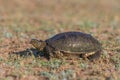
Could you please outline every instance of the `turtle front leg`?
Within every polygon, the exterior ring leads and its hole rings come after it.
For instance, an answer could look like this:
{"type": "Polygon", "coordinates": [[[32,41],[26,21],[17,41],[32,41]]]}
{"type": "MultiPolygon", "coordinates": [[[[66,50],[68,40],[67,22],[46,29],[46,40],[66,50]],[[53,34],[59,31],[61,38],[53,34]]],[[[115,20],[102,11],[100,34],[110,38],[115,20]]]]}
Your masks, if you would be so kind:
{"type": "Polygon", "coordinates": [[[54,57],[61,59],[63,58],[63,53],[62,53],[59,51],[54,51],[53,54],[54,52],[54,57]]]}
{"type": "Polygon", "coordinates": [[[52,54],[52,49],[48,46],[46,46],[44,50],[45,54],[44,52],[45,59],[46,57],[49,61],[50,59],[50,58],[54,57],[53,52],[52,54]]]}
{"type": "Polygon", "coordinates": [[[49,60],[51,59],[49,58],[58,58],[62,59],[63,57],[63,53],[62,53],[59,51],[57,51],[48,46],[46,46],[44,50],[45,54],[44,52],[44,56],[49,60]]]}

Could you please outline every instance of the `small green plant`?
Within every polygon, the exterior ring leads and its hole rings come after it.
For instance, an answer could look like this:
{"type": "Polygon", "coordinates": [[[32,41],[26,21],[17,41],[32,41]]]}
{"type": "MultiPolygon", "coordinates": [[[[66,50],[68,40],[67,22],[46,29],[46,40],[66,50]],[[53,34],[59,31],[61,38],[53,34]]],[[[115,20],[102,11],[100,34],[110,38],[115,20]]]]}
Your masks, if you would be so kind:
{"type": "Polygon", "coordinates": [[[69,69],[67,70],[62,71],[59,73],[49,72],[47,72],[43,71],[45,72],[40,72],[40,75],[46,77],[50,80],[72,80],[76,78],[76,74],[74,70],[69,69]]]}
{"type": "Polygon", "coordinates": [[[58,77],[58,75],[51,72],[40,72],[40,75],[46,77],[50,80],[59,80],[58,77]]]}
{"type": "Polygon", "coordinates": [[[40,63],[42,66],[49,67],[52,69],[54,69],[58,68],[63,64],[65,63],[60,60],[54,59],[52,60],[47,62],[41,61],[40,63]]]}
{"type": "Polygon", "coordinates": [[[87,20],[84,21],[77,24],[77,26],[78,24],[81,30],[81,28],[87,30],[85,29],[89,30],[95,27],[99,27],[99,23],[98,25],[97,23],[87,20]]]}
{"type": "Polygon", "coordinates": [[[111,62],[115,65],[115,69],[119,70],[120,68],[120,53],[116,53],[115,55],[110,58],[111,62]]]}
{"type": "Polygon", "coordinates": [[[81,69],[86,69],[90,66],[86,63],[80,63],[79,65],[81,69]]]}

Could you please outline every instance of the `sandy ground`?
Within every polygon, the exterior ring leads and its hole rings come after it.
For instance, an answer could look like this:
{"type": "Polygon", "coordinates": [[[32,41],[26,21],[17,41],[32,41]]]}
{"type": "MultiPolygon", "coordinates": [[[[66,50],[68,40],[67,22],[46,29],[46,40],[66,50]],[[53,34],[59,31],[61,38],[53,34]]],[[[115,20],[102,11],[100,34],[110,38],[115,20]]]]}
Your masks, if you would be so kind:
{"type": "Polygon", "coordinates": [[[120,79],[119,74],[120,76],[120,4],[120,0],[102,0],[98,1],[94,0],[88,1],[90,0],[34,0],[10,0],[12,1],[4,0],[0,0],[0,79],[3,80],[42,80],[42,79],[47,80],[118,80],[120,79]],[[32,55],[27,57],[22,57],[18,55],[14,55],[14,53],[24,54],[26,55],[32,47],[32,45],[28,42],[33,38],[35,38],[44,40],[58,33],[62,32],[66,32],[67,31],[79,31],[91,34],[92,35],[100,41],[104,49],[100,58],[93,62],[80,59],[81,60],[64,60],[54,59],[50,61],[46,61],[46,59],[42,58],[36,58],[32,55]]]}

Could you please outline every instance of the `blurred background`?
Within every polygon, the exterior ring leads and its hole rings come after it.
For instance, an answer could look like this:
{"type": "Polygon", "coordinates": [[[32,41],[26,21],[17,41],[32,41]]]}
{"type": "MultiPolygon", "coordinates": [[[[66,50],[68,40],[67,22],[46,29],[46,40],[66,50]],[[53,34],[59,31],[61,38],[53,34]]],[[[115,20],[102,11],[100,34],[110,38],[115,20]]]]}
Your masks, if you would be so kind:
{"type": "MultiPolygon", "coordinates": [[[[29,42],[31,38],[35,38],[44,40],[56,34],[61,32],[72,31],[78,31],[88,33],[92,35],[100,41],[104,48],[105,47],[111,48],[115,47],[119,47],[120,45],[120,0],[0,0],[0,56],[1,54],[0,61],[1,59],[6,57],[6,54],[13,52],[24,50],[31,47],[31,46],[29,42]]],[[[109,70],[105,72],[103,71],[105,77],[111,75],[111,74],[110,69],[112,72],[115,66],[114,64],[113,68],[109,67],[109,70]]],[[[119,68],[118,66],[119,70],[115,71],[112,75],[114,79],[118,79],[118,75],[120,74],[120,66],[119,68]]],[[[10,68],[12,70],[12,66],[3,69],[4,66],[0,68],[2,68],[3,72],[8,70],[10,68]]],[[[105,53],[109,53],[109,56],[113,55],[117,51],[113,52],[108,51],[105,53]]],[[[1,77],[6,74],[13,74],[10,72],[6,73],[1,73],[1,77]]],[[[24,75],[25,75],[26,79],[29,79],[28,75],[23,71],[24,75]]],[[[108,69],[108,65],[106,65],[104,69],[108,69]]],[[[96,80],[101,80],[104,78],[100,78],[96,80]]],[[[1,66],[4,62],[4,61],[0,63],[1,66]]],[[[119,62],[118,58],[114,59],[118,61],[119,62]]],[[[108,80],[112,80],[108,78],[105,79],[108,80]]],[[[35,69],[33,67],[33,73],[35,69]]],[[[16,71],[17,74],[20,71],[16,71]]],[[[22,80],[23,80],[24,76],[22,76],[22,80]]],[[[28,71],[27,71],[25,72],[32,73],[28,71]]],[[[109,66],[113,63],[108,63],[110,64],[109,66]]],[[[9,62],[9,59],[5,59],[8,60],[9,62]]],[[[33,74],[29,74],[32,75],[33,77],[33,74]]],[[[83,75],[85,75],[84,72],[83,75]]],[[[99,72],[99,67],[98,70],[99,72]]],[[[33,79],[34,80],[35,76],[33,79]]]]}
{"type": "Polygon", "coordinates": [[[46,0],[30,0],[32,1],[26,0],[14,0],[10,1],[6,0],[0,0],[0,29],[1,34],[6,35],[6,37],[10,37],[18,35],[26,36],[24,35],[31,36],[27,34],[30,33],[34,33],[30,35],[38,34],[34,36],[38,36],[37,35],[41,36],[41,34],[44,34],[45,37],[47,33],[50,37],[53,34],[66,31],[71,31],[75,30],[87,32],[89,33],[100,32],[100,29],[104,29],[118,28],[120,20],[120,0],[98,0],[100,1],[93,0],[89,1],[89,0],[65,0],[50,0],[52,1],[46,0]],[[44,33],[45,31],[45,35],[44,33]]]}
{"type": "Polygon", "coordinates": [[[52,36],[57,33],[68,31],[79,31],[89,33],[101,40],[113,39],[113,35],[115,40],[119,38],[117,35],[120,33],[120,0],[98,0],[100,1],[93,0],[89,1],[89,0],[64,0],[50,0],[52,1],[46,0],[14,0],[10,1],[6,0],[0,0],[0,38],[1,36],[0,42],[5,41],[9,39],[17,39],[17,41],[22,40],[23,42],[32,38],[36,38],[44,40],[52,36]]]}

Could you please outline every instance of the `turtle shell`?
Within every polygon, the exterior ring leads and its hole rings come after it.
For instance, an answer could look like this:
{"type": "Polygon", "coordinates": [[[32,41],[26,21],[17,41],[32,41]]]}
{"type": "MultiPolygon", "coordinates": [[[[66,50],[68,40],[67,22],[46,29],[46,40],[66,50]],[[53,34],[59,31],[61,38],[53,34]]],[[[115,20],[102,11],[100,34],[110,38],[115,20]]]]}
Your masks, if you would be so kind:
{"type": "Polygon", "coordinates": [[[63,32],[65,33],[60,33],[46,40],[47,45],[48,45],[58,51],[62,51],[71,53],[75,53],[75,52],[77,53],[78,51],[78,53],[82,52],[82,53],[97,51],[101,49],[101,44],[97,41],[99,40],[97,40],[89,34],[84,33],[80,32],[63,32]]]}

